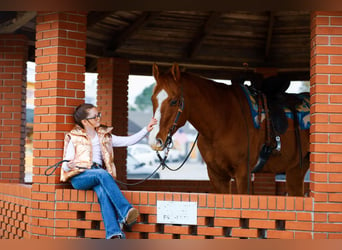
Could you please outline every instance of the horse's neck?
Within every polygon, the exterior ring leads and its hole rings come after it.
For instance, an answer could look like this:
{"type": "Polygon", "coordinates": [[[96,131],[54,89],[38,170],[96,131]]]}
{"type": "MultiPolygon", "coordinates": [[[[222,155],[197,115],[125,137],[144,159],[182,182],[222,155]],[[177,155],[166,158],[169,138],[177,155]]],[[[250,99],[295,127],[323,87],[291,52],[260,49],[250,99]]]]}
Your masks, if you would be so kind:
{"type": "Polygon", "coordinates": [[[237,102],[236,90],[234,87],[230,86],[222,90],[218,90],[214,85],[210,85],[210,83],[203,83],[197,84],[192,82],[184,87],[185,103],[188,109],[188,121],[202,134],[212,135],[218,132],[216,124],[219,122],[223,122],[227,125],[227,129],[233,122],[233,120],[238,118],[230,115],[232,113],[238,113],[231,110],[239,108],[239,104],[237,102]],[[230,106],[230,110],[226,109],[230,106]]]}

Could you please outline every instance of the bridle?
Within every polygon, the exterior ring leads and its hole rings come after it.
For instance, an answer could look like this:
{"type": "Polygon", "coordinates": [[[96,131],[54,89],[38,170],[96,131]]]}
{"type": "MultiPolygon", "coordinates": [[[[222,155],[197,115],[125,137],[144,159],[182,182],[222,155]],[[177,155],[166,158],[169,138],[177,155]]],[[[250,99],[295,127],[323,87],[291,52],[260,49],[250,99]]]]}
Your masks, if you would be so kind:
{"type": "MultiPolygon", "coordinates": [[[[175,101],[178,105],[177,113],[174,121],[170,129],[169,130],[165,143],[163,149],[166,147],[167,148],[169,148],[170,145],[172,145],[172,134],[174,133],[178,123],[180,116],[182,113],[184,109],[184,99],[182,95],[181,95],[180,99],[175,101]]],[[[173,101],[171,101],[170,106],[175,105],[174,103],[173,105],[173,101]]]]}
{"type": "Polygon", "coordinates": [[[156,151],[158,157],[161,162],[165,162],[166,159],[168,155],[169,150],[172,148],[173,144],[172,140],[172,136],[175,131],[180,117],[184,109],[184,103],[183,90],[181,87],[181,94],[179,98],[180,99],[176,99],[172,100],[171,99],[170,106],[178,105],[177,113],[174,121],[172,125],[169,130],[168,134],[162,149],[163,150],[166,148],[164,159],[161,157],[158,151],[156,151]]]}

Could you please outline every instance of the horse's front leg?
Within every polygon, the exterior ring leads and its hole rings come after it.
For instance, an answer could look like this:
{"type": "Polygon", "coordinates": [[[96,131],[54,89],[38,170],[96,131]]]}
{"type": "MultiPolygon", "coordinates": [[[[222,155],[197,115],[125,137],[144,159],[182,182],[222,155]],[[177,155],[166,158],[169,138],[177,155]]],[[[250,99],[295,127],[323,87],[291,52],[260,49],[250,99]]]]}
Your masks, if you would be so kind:
{"type": "Polygon", "coordinates": [[[250,175],[247,174],[249,173],[245,170],[244,166],[239,166],[237,169],[236,173],[235,178],[237,189],[237,193],[240,194],[252,194],[251,192],[252,188],[251,186],[252,184],[250,179],[250,175]]]}
{"type": "Polygon", "coordinates": [[[295,167],[294,167],[286,171],[286,185],[287,191],[289,196],[304,196],[304,178],[306,173],[309,168],[310,161],[309,160],[309,154],[307,154],[307,156],[303,158],[303,165],[301,169],[298,163],[295,167]]]}
{"type": "Polygon", "coordinates": [[[222,174],[221,172],[217,171],[218,167],[215,163],[207,163],[207,168],[208,174],[210,181],[214,188],[217,193],[230,194],[231,192],[231,177],[228,175],[222,174]]]}
{"type": "Polygon", "coordinates": [[[198,147],[201,154],[207,166],[207,170],[210,181],[216,193],[231,194],[231,177],[228,173],[226,168],[221,166],[225,166],[225,162],[220,157],[221,154],[218,154],[217,151],[211,142],[207,140],[202,136],[199,136],[198,141],[198,147]]]}

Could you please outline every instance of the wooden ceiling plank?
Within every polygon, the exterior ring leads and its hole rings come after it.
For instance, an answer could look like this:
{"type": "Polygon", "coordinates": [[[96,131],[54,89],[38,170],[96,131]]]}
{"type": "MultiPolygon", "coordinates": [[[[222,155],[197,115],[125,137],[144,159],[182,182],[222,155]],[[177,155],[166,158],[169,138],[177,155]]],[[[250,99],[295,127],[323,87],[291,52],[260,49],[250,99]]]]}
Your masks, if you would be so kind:
{"type": "Polygon", "coordinates": [[[186,53],[186,57],[190,58],[194,57],[199,50],[202,44],[206,38],[210,33],[213,27],[215,26],[219,19],[221,14],[218,12],[211,12],[208,18],[204,24],[200,27],[199,31],[195,36],[190,44],[186,53]]]}
{"type": "Polygon", "coordinates": [[[118,49],[123,44],[135,33],[137,32],[149,22],[153,20],[159,16],[161,12],[157,12],[153,11],[154,12],[144,12],[137,18],[135,22],[134,22],[126,29],[122,31],[119,35],[115,34],[113,34],[113,39],[109,42],[107,46],[106,53],[111,53],[118,49]]]}
{"type": "Polygon", "coordinates": [[[272,39],[274,23],[274,14],[271,10],[269,13],[269,19],[267,35],[265,50],[265,62],[267,62],[269,58],[269,55],[272,43],[272,39]]]}
{"type": "MultiPolygon", "coordinates": [[[[189,65],[191,64],[202,65],[198,70],[206,70],[214,72],[213,66],[220,70],[219,65],[235,67],[240,67],[243,62],[248,62],[251,68],[266,66],[279,68],[288,71],[303,70],[310,72],[307,66],[310,59],[310,12],[291,11],[293,12],[279,11],[272,13],[264,11],[257,12],[239,11],[220,12],[219,20],[213,25],[214,21],[209,21],[210,11],[166,11],[156,12],[158,18],[153,19],[153,12],[148,12],[152,16],[139,17],[145,12],[141,11],[124,11],[89,11],[87,18],[87,68],[95,69],[95,59],[104,56],[113,56],[142,61],[149,63],[154,61],[167,62],[177,62],[189,65]],[[274,21],[269,17],[273,14],[274,21]]],[[[6,32],[16,34],[22,34],[28,37],[30,46],[29,57],[34,59],[35,31],[35,22],[34,18],[30,21],[22,24],[18,23],[19,17],[26,12],[9,11],[0,13],[0,33],[6,32]]]]}

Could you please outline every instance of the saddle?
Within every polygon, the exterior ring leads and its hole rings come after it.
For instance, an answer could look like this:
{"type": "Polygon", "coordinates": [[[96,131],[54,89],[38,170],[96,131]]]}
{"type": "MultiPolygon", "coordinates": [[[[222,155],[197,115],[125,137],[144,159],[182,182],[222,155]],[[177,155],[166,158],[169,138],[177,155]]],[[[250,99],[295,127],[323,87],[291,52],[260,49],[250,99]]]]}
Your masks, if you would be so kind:
{"type": "Polygon", "coordinates": [[[280,135],[285,133],[288,128],[288,121],[285,112],[285,107],[290,109],[293,115],[295,128],[298,128],[298,123],[296,106],[300,104],[302,100],[301,100],[294,95],[285,93],[290,84],[290,80],[277,76],[273,76],[264,80],[258,85],[252,85],[249,89],[253,96],[259,103],[259,112],[261,115],[261,107],[263,107],[265,111],[266,127],[266,140],[260,151],[258,160],[251,173],[259,172],[265,164],[274,150],[280,151],[281,147],[280,135]]]}
{"type": "Polygon", "coordinates": [[[284,109],[285,107],[289,107],[289,102],[287,94],[285,92],[290,85],[290,81],[282,77],[276,76],[272,76],[267,78],[260,82],[249,87],[249,90],[256,100],[259,100],[259,105],[263,106],[266,111],[266,119],[268,114],[270,121],[271,127],[273,134],[278,135],[285,133],[288,127],[287,118],[284,109]]]}
{"type": "Polygon", "coordinates": [[[241,75],[232,79],[232,85],[240,85],[246,96],[250,107],[254,126],[259,129],[262,121],[265,117],[266,131],[266,138],[259,154],[258,160],[252,171],[254,173],[260,171],[274,151],[280,151],[281,147],[280,135],[285,133],[288,128],[288,118],[293,119],[295,129],[297,144],[300,145],[299,128],[304,129],[308,129],[310,126],[309,116],[310,112],[309,99],[309,93],[295,94],[289,94],[285,92],[290,84],[290,80],[280,76],[274,76],[264,79],[259,75],[255,74],[251,76],[241,75]],[[252,81],[252,85],[248,87],[243,83],[248,80],[252,81]],[[296,111],[298,107],[301,111],[296,111]]]}

